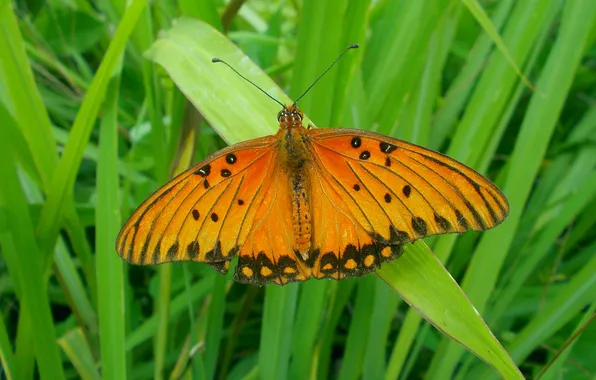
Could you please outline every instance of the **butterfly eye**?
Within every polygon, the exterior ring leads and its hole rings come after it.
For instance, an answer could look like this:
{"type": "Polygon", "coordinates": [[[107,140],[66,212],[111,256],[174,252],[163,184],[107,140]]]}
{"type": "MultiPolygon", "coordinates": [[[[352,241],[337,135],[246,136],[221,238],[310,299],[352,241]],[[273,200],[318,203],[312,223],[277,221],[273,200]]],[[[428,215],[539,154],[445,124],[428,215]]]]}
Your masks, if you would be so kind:
{"type": "Polygon", "coordinates": [[[282,117],[286,115],[285,114],[284,110],[283,110],[279,111],[279,112],[277,116],[278,121],[281,121],[282,117]]]}

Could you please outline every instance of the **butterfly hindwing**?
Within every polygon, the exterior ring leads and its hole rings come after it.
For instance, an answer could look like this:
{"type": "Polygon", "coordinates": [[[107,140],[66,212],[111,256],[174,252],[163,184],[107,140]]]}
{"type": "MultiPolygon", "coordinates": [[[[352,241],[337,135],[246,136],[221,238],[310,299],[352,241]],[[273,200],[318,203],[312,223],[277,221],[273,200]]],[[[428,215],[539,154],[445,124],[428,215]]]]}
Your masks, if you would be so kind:
{"type": "Polygon", "coordinates": [[[509,208],[506,198],[489,180],[466,166],[446,156],[408,143],[371,132],[347,129],[320,129],[311,131],[311,145],[314,165],[323,177],[332,179],[332,186],[349,209],[352,216],[377,242],[399,245],[432,235],[453,232],[463,232],[469,229],[484,230],[499,224],[508,214],[509,208]]]}
{"type": "Polygon", "coordinates": [[[349,204],[355,205],[353,201],[337,184],[337,179],[322,170],[315,164],[311,171],[311,204],[313,224],[313,245],[310,259],[311,263],[313,276],[317,278],[325,278],[340,279],[353,276],[361,276],[371,272],[384,262],[398,257],[402,252],[402,245],[398,244],[390,245],[375,238],[368,233],[365,226],[369,226],[362,219],[363,214],[354,214],[351,210],[349,204]]]}
{"type": "Polygon", "coordinates": [[[259,204],[270,184],[277,153],[275,146],[276,141],[271,136],[228,147],[218,152],[177,176],[145,200],[124,225],[117,239],[116,247],[120,256],[133,264],[153,264],[174,261],[198,261],[210,263],[217,270],[226,273],[230,261],[236,254],[249,233],[259,204]]]}
{"type": "Polygon", "coordinates": [[[288,173],[279,167],[272,171],[270,185],[263,196],[255,207],[255,213],[247,236],[237,254],[239,258],[234,278],[238,282],[260,285],[272,282],[283,285],[290,282],[307,280],[311,275],[310,270],[294,251],[294,236],[292,228],[292,217],[288,173]]]}

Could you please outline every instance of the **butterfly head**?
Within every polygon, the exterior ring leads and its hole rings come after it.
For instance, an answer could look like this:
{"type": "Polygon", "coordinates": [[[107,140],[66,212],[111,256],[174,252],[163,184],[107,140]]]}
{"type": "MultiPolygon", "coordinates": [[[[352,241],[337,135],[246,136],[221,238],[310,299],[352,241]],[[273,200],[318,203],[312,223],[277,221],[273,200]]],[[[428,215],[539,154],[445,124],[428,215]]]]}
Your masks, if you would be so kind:
{"type": "Polygon", "coordinates": [[[289,106],[284,106],[282,110],[278,114],[278,121],[282,128],[293,128],[302,126],[303,114],[301,110],[295,105],[297,104],[293,104],[289,106]]]}

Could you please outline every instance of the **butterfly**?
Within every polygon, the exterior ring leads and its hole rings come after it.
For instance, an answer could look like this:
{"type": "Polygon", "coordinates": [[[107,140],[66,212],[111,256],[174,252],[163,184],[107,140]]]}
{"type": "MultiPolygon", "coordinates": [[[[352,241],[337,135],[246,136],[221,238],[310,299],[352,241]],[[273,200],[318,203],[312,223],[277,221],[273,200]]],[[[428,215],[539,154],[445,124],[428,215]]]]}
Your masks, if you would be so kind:
{"type": "Polygon", "coordinates": [[[340,279],[368,274],[383,264],[399,257],[405,244],[432,235],[489,229],[501,223],[509,213],[508,201],[498,188],[485,177],[461,163],[444,155],[407,142],[368,131],[342,128],[320,129],[303,125],[303,113],[295,103],[282,107],[278,115],[279,129],[276,134],[239,143],[218,151],[174,178],[147,198],[134,212],[122,228],[116,242],[117,253],[128,262],[141,265],[180,261],[196,261],[206,263],[222,274],[227,274],[231,259],[238,258],[234,278],[237,282],[260,285],[274,283],[280,285],[315,278],[340,279]]]}

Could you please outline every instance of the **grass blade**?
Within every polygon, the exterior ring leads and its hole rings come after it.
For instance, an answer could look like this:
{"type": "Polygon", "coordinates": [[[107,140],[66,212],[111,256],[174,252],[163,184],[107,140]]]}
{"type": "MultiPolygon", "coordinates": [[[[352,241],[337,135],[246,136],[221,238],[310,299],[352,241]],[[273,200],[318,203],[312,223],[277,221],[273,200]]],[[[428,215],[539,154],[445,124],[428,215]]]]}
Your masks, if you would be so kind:
{"type": "Polygon", "coordinates": [[[96,217],[96,247],[97,273],[98,283],[102,284],[98,296],[99,329],[101,340],[102,375],[106,378],[121,379],[126,379],[124,306],[125,302],[124,289],[124,263],[114,252],[114,242],[118,234],[120,222],[120,204],[118,194],[118,170],[117,113],[118,95],[120,82],[118,73],[111,80],[108,86],[103,118],[101,124],[97,181],[98,187],[98,195],[96,217]]]}

